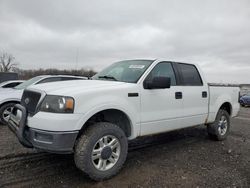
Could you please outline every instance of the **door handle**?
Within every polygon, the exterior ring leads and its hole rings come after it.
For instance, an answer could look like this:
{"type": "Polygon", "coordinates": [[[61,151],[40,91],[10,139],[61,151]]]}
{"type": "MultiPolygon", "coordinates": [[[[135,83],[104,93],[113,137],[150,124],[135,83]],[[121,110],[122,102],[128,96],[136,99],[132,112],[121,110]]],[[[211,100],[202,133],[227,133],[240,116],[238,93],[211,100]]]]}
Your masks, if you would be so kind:
{"type": "Polygon", "coordinates": [[[175,95],[175,99],[182,99],[182,92],[176,92],[175,95]]]}
{"type": "Polygon", "coordinates": [[[202,94],[202,98],[207,98],[207,91],[203,91],[202,94]]]}

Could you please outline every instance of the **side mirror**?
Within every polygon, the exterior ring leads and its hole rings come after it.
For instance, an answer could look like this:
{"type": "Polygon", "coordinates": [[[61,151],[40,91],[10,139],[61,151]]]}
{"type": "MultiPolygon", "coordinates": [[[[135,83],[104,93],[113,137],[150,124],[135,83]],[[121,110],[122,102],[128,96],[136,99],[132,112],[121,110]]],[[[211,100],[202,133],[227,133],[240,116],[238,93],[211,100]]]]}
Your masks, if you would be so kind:
{"type": "Polygon", "coordinates": [[[144,89],[161,89],[170,88],[171,84],[171,78],[167,77],[155,77],[151,80],[153,81],[149,81],[145,80],[144,83],[144,89]]]}

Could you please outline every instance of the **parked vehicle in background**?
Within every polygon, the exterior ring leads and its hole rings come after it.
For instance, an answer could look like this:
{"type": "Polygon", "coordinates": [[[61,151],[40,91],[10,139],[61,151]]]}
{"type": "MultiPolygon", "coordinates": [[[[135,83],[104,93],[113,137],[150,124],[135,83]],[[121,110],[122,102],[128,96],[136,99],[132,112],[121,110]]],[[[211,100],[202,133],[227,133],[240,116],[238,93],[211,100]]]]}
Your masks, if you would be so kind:
{"type": "Polygon", "coordinates": [[[216,140],[224,140],[229,133],[230,125],[230,118],[236,116],[239,111],[239,87],[227,87],[207,84],[200,68],[192,64],[173,62],[162,60],[130,60],[116,63],[110,66],[86,81],[70,81],[66,83],[54,83],[32,86],[24,91],[21,101],[21,105],[16,105],[9,119],[9,127],[16,135],[21,143],[26,147],[32,147],[55,153],[74,153],[75,164],[81,170],[97,181],[107,179],[118,173],[126,160],[128,148],[128,141],[141,136],[154,134],[205,124],[210,137],[216,140]]]}
{"type": "Polygon", "coordinates": [[[242,96],[241,95],[240,102],[241,106],[250,106],[250,93],[248,93],[246,94],[242,96]]]}
{"type": "Polygon", "coordinates": [[[12,73],[6,72],[8,73],[4,72],[0,72],[0,83],[11,80],[18,80],[18,74],[16,73],[12,73]]]}
{"type": "Polygon", "coordinates": [[[5,124],[7,124],[9,117],[10,114],[15,104],[19,104],[20,103],[23,92],[23,90],[32,85],[36,85],[44,83],[53,82],[63,81],[74,80],[79,80],[88,79],[85,77],[74,76],[62,75],[41,75],[43,76],[38,76],[24,82],[13,88],[8,88],[1,90],[0,88],[0,123],[5,124]]]}
{"type": "Polygon", "coordinates": [[[10,80],[12,81],[7,81],[0,83],[0,89],[3,88],[13,88],[24,82],[24,80],[10,80]]]}

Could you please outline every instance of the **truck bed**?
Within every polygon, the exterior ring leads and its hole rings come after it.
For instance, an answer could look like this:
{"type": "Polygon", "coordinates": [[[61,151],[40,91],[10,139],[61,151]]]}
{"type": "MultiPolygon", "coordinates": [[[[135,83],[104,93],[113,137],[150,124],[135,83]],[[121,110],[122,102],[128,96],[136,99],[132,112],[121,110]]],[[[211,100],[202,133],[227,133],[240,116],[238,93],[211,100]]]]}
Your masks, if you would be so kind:
{"type": "Polygon", "coordinates": [[[238,86],[234,85],[208,84],[209,86],[209,95],[210,95],[209,99],[208,112],[209,110],[208,122],[212,122],[215,120],[218,110],[220,107],[220,105],[227,101],[231,101],[231,108],[232,112],[231,113],[231,117],[236,117],[239,110],[239,94],[240,90],[238,86]]]}

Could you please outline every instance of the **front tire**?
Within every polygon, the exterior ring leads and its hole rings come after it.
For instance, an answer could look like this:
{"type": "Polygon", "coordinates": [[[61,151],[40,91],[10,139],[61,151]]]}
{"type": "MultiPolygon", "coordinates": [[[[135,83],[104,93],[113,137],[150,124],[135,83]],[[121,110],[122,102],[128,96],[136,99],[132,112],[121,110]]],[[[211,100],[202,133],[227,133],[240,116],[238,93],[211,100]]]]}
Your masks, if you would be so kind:
{"type": "Polygon", "coordinates": [[[216,117],[216,119],[214,123],[208,125],[207,128],[208,133],[210,137],[211,138],[215,140],[221,141],[226,139],[229,133],[230,127],[230,116],[226,110],[220,109],[216,117]]]}
{"type": "Polygon", "coordinates": [[[110,123],[102,122],[93,125],[88,128],[77,141],[76,143],[74,157],[76,166],[82,171],[86,174],[92,179],[96,181],[100,181],[111,178],[119,172],[123,165],[126,159],[127,155],[128,145],[127,138],[122,129],[115,125],[110,123]]]}

